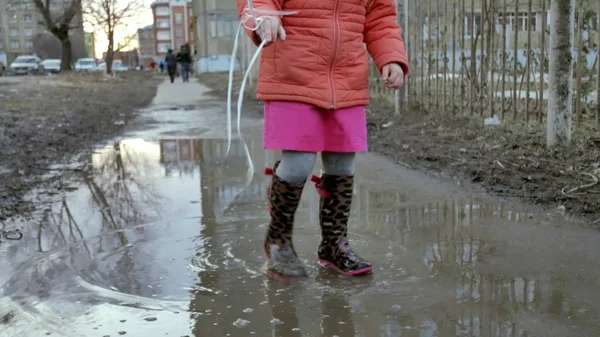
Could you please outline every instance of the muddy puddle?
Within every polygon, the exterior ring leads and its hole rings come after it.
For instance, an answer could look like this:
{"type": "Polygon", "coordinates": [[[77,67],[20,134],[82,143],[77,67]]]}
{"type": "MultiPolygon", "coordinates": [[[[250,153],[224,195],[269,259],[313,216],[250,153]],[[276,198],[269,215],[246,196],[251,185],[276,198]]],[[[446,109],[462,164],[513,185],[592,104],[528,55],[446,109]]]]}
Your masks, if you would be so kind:
{"type": "Polygon", "coordinates": [[[259,137],[249,137],[248,142],[257,169],[251,181],[245,181],[247,167],[243,147],[235,141],[229,156],[225,161],[226,140],[188,137],[146,137],[121,140],[95,153],[68,193],[50,202],[40,221],[26,225],[22,241],[0,243],[0,336],[203,336],[330,336],[406,336],[414,337],[473,336],[513,337],[536,336],[599,336],[600,292],[599,233],[560,222],[537,221],[537,216],[511,205],[468,194],[451,185],[438,183],[372,155],[360,156],[350,237],[357,251],[375,264],[374,276],[348,279],[318,267],[315,257],[319,241],[317,196],[312,185],[306,188],[297,218],[295,246],[309,268],[310,278],[293,284],[283,284],[265,278],[261,246],[268,220],[265,205],[265,193],[269,180],[261,173],[264,163],[274,161],[263,152],[259,137]]]}

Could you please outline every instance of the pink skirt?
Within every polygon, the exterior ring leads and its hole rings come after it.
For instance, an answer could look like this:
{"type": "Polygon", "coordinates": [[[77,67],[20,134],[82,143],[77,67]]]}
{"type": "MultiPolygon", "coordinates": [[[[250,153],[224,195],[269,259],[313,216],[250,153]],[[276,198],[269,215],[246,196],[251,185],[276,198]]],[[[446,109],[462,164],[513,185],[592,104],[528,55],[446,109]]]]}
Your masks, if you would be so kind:
{"type": "Polygon", "coordinates": [[[356,106],[342,109],[330,110],[303,103],[287,101],[266,101],[264,109],[264,149],[269,150],[287,150],[307,152],[364,152],[368,150],[367,143],[366,111],[364,106],[356,106]]]}

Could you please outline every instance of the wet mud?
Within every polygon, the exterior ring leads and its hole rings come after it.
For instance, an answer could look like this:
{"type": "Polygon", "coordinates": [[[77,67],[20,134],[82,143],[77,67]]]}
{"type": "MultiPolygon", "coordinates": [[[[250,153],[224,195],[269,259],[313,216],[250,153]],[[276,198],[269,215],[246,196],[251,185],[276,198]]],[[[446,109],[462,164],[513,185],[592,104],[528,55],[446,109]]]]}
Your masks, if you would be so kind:
{"type": "Polygon", "coordinates": [[[156,89],[160,81],[151,75],[134,72],[120,75],[116,78],[107,78],[99,74],[66,74],[58,76],[40,77],[36,76],[16,77],[0,77],[0,189],[0,232],[16,230],[7,227],[6,220],[10,217],[17,216],[26,217],[37,207],[24,197],[32,190],[44,186],[46,193],[51,194],[61,193],[70,187],[64,183],[72,173],[81,170],[81,166],[73,162],[75,155],[87,156],[97,143],[106,140],[123,132],[134,118],[137,110],[148,105],[156,94],[156,89]]]}
{"type": "Polygon", "coordinates": [[[53,197],[35,222],[26,223],[23,240],[0,244],[0,336],[283,336],[407,336],[411,337],[436,336],[598,336],[600,311],[598,246],[599,232],[572,224],[558,216],[549,218],[538,210],[506,202],[448,183],[437,181],[373,154],[359,156],[349,238],[357,251],[374,264],[374,275],[350,279],[318,266],[315,253],[319,243],[318,196],[313,186],[306,187],[296,220],[294,243],[309,272],[308,278],[287,285],[266,277],[261,249],[268,218],[264,197],[270,179],[261,170],[276,157],[262,150],[260,121],[251,116],[244,120],[244,134],[257,168],[249,180],[245,153],[239,141],[235,141],[227,158],[222,105],[208,103],[204,109],[165,108],[172,89],[162,85],[157,104],[139,117],[154,126],[128,134],[100,149],[86,160],[86,168],[70,182],[72,190],[53,197]]]}

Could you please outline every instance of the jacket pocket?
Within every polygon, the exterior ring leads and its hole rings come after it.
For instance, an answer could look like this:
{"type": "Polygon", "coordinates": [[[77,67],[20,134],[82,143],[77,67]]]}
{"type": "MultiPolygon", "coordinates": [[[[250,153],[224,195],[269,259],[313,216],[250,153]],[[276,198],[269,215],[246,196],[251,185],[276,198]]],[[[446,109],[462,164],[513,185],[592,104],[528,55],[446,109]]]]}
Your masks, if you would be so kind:
{"type": "Polygon", "coordinates": [[[319,75],[315,72],[319,67],[318,63],[320,59],[318,52],[319,40],[315,37],[308,37],[296,35],[288,35],[285,41],[279,41],[274,44],[274,48],[275,78],[282,83],[301,86],[307,86],[319,75]]]}
{"type": "Polygon", "coordinates": [[[367,51],[362,44],[357,45],[353,48],[348,48],[346,51],[346,55],[344,67],[344,71],[349,89],[356,90],[360,90],[368,88],[369,64],[369,59],[367,51]]]}

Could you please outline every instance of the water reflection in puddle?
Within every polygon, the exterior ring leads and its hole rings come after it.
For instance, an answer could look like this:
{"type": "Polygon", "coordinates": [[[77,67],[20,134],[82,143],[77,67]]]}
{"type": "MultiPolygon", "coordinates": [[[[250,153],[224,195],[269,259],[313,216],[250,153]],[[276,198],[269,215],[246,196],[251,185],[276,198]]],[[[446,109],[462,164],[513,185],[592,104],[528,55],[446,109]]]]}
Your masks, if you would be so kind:
{"type": "MultiPolygon", "coordinates": [[[[47,332],[60,336],[116,336],[125,332],[128,336],[406,336],[552,336],[555,331],[564,337],[595,329],[599,301],[581,290],[597,289],[595,247],[589,232],[578,231],[566,238],[558,228],[540,222],[504,204],[487,204],[472,198],[433,198],[403,184],[402,179],[365,178],[356,186],[351,238],[358,251],[376,264],[375,276],[355,279],[342,278],[318,267],[314,260],[318,239],[317,197],[312,187],[307,188],[298,214],[295,243],[310,272],[310,279],[290,285],[279,284],[262,276],[263,261],[260,249],[267,220],[264,204],[268,178],[257,174],[248,187],[242,179],[246,170],[243,148],[236,144],[225,162],[226,141],[199,139],[168,139],[151,142],[132,138],[101,150],[91,158],[91,170],[82,176],[79,188],[51,206],[41,223],[25,227],[25,239],[18,244],[3,246],[0,309],[0,336],[38,336],[47,332]],[[572,241],[591,249],[585,254],[564,252],[572,241]],[[579,270],[589,270],[573,279],[567,276],[579,270]],[[556,243],[555,252],[543,250],[556,243]],[[577,258],[578,264],[568,266],[572,258],[577,258]]],[[[248,142],[256,163],[266,162],[259,142],[248,142]]],[[[363,172],[375,163],[371,157],[358,165],[363,172]]],[[[400,173],[389,170],[387,177],[400,173]]]]}

